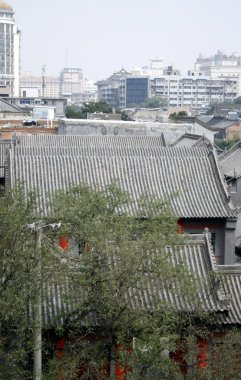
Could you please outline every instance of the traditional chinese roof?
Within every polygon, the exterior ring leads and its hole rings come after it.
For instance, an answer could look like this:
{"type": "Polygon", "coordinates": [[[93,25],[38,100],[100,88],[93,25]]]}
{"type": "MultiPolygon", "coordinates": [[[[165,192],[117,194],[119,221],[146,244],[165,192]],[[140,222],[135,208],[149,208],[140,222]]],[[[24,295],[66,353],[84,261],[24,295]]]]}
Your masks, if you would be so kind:
{"type": "Polygon", "coordinates": [[[137,289],[130,289],[128,293],[128,299],[134,309],[140,307],[151,310],[155,309],[157,300],[156,293],[158,291],[158,298],[168,306],[177,311],[193,312],[198,311],[222,312],[228,309],[228,305],[227,298],[219,281],[213,275],[217,270],[216,263],[209,240],[207,233],[203,235],[195,235],[184,245],[177,247],[166,247],[166,250],[174,266],[181,263],[186,267],[189,273],[193,274],[197,282],[198,290],[192,297],[182,294],[178,289],[178,282],[171,288],[161,283],[159,285],[150,286],[144,291],[137,289]]]}
{"type": "MultiPolygon", "coordinates": [[[[176,147],[204,147],[206,146],[207,147],[211,145],[212,144],[209,139],[204,136],[197,135],[193,134],[185,133],[185,134],[181,136],[178,140],[171,145],[171,146],[176,147]]],[[[224,151],[214,144],[213,145],[217,153],[219,154],[223,152],[224,151]]]]}
{"type": "Polygon", "coordinates": [[[207,146],[211,144],[211,142],[204,136],[203,136],[192,134],[187,133],[182,136],[175,142],[170,146],[177,147],[186,147],[186,148],[190,147],[203,146],[207,146]]]}
{"type": "Polygon", "coordinates": [[[160,147],[162,144],[162,138],[159,136],[155,137],[151,136],[104,136],[94,135],[90,136],[86,135],[55,135],[55,136],[47,134],[43,136],[39,135],[34,135],[18,136],[18,140],[19,146],[32,147],[50,147],[54,148],[61,147],[71,148],[76,147],[80,148],[87,147],[95,147],[102,146],[108,148],[112,146],[122,148],[127,146],[132,147],[137,146],[141,148],[144,147],[153,147],[155,146],[160,147]]]}
{"type": "MultiPolygon", "coordinates": [[[[153,284],[151,281],[143,291],[138,287],[129,288],[126,294],[126,302],[134,309],[140,308],[147,310],[154,310],[158,307],[171,308],[178,312],[181,311],[194,313],[203,311],[210,312],[227,312],[230,307],[229,302],[219,278],[212,275],[217,272],[216,263],[209,240],[207,232],[203,235],[192,235],[185,244],[175,247],[166,246],[166,252],[169,256],[173,266],[184,265],[195,280],[198,289],[191,297],[181,293],[177,282],[172,288],[169,284],[158,283],[153,284]]],[[[78,316],[80,312],[81,299],[79,301],[79,289],[74,289],[73,285],[69,280],[61,278],[61,284],[44,284],[43,291],[43,303],[42,307],[44,324],[47,326],[54,325],[58,322],[63,323],[67,320],[78,316]]],[[[93,321],[96,319],[92,317],[93,321]]]]}
{"type": "Polygon", "coordinates": [[[237,124],[237,120],[232,120],[222,116],[205,115],[201,115],[196,117],[196,122],[206,128],[215,132],[217,132],[221,130],[224,130],[236,124],[237,124]]]}
{"type": "Polygon", "coordinates": [[[7,155],[8,149],[12,142],[12,140],[10,139],[0,139],[0,178],[4,177],[4,166],[7,155]]]}
{"type": "Polygon", "coordinates": [[[235,246],[240,249],[241,249],[241,211],[238,215],[237,219],[237,223],[235,233],[235,246]]]}
{"type": "Polygon", "coordinates": [[[220,166],[225,176],[230,177],[237,177],[241,176],[241,141],[240,141],[235,144],[235,145],[225,152],[219,156],[220,162],[220,166]]]}
{"type": "MultiPolygon", "coordinates": [[[[18,145],[10,150],[8,161],[7,185],[13,187],[19,182],[23,184],[26,192],[37,189],[41,196],[41,203],[40,208],[45,215],[47,211],[47,200],[49,195],[60,189],[66,189],[71,186],[86,183],[95,187],[102,188],[114,181],[118,183],[122,189],[128,191],[136,201],[143,194],[152,195],[161,199],[171,197],[171,205],[177,217],[186,218],[225,218],[234,215],[234,210],[229,202],[229,197],[218,168],[215,151],[204,147],[195,149],[163,147],[160,138],[155,137],[137,136],[133,137],[125,136],[98,137],[86,136],[40,136],[20,137],[18,145]]],[[[135,213],[135,202],[131,211],[135,213]]]]}
{"type": "Polygon", "coordinates": [[[222,316],[222,322],[225,324],[241,324],[241,265],[235,265],[229,266],[221,265],[223,266],[218,266],[218,268],[222,281],[224,291],[229,300],[229,306],[228,313],[222,316]]]}

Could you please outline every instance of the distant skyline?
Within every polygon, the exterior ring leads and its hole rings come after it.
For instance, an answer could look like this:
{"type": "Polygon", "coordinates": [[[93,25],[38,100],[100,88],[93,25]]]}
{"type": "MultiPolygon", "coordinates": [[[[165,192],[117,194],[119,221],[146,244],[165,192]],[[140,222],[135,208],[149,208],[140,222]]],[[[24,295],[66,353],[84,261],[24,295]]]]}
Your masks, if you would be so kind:
{"type": "Polygon", "coordinates": [[[84,77],[95,80],[100,80],[106,78],[123,66],[127,70],[134,67],[148,65],[150,58],[158,56],[164,58],[164,66],[173,65],[185,75],[188,69],[192,69],[195,61],[199,53],[208,56],[214,54],[218,50],[222,50],[226,53],[241,52],[240,29],[241,0],[231,0],[224,2],[217,0],[173,0],[169,2],[161,0],[101,0],[90,0],[86,2],[77,0],[44,0],[38,1],[34,0],[9,0],[5,1],[14,8],[16,24],[22,33],[21,52],[21,62],[22,72],[31,71],[36,75],[41,75],[43,62],[46,64],[46,76],[52,75],[57,76],[64,67],[79,67],[83,69],[84,77]]]}

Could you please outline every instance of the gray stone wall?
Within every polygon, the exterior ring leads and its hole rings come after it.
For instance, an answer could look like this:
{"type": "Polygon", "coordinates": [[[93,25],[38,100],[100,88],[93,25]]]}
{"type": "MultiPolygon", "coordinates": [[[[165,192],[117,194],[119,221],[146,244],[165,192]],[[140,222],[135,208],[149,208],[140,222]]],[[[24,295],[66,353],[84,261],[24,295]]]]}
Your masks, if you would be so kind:
{"type": "Polygon", "coordinates": [[[185,133],[194,133],[192,124],[161,123],[155,122],[139,122],[103,120],[69,119],[59,119],[58,135],[125,135],[130,136],[134,135],[159,136],[163,134],[168,145],[173,143],[185,133]]]}

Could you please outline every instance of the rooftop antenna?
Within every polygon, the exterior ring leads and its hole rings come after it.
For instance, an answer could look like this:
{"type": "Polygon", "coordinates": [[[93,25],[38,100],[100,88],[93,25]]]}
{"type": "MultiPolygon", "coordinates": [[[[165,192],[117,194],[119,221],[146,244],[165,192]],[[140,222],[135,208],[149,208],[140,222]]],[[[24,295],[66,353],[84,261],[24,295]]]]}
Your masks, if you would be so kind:
{"type": "Polygon", "coordinates": [[[46,85],[45,81],[46,71],[46,65],[47,64],[43,63],[42,70],[42,96],[44,99],[45,95],[45,91],[46,85]]]}

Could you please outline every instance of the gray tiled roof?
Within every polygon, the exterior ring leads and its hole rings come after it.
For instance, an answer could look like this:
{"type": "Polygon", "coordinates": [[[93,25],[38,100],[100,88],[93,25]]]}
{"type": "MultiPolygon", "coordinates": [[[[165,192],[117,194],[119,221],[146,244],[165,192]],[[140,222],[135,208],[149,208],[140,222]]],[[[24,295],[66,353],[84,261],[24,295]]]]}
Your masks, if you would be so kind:
{"type": "MultiPolygon", "coordinates": [[[[170,257],[171,262],[175,265],[181,264],[186,266],[189,272],[194,275],[196,281],[198,286],[198,292],[191,297],[185,295],[178,290],[178,284],[174,284],[175,291],[168,285],[163,284],[162,282],[153,284],[147,282],[148,286],[143,290],[136,288],[129,289],[126,294],[126,302],[134,309],[139,308],[143,308],[147,310],[152,310],[158,307],[159,300],[165,308],[169,306],[176,311],[197,312],[201,311],[222,312],[229,310],[229,305],[222,286],[217,278],[210,277],[210,273],[217,272],[216,263],[207,234],[202,235],[192,235],[185,245],[174,247],[166,247],[166,252],[170,257]]],[[[61,279],[61,284],[44,285],[43,290],[43,304],[42,308],[44,324],[47,326],[56,324],[57,321],[63,324],[65,320],[74,318],[80,314],[81,310],[80,311],[79,288],[74,289],[73,284],[69,281],[61,279]]],[[[77,268],[74,272],[77,273],[77,268]]]]}
{"type": "Polygon", "coordinates": [[[237,121],[232,120],[225,117],[220,116],[214,116],[212,115],[208,116],[204,115],[206,116],[206,120],[204,116],[197,116],[196,118],[196,122],[201,125],[213,131],[217,131],[224,130],[228,128],[237,123],[237,121]]]}
{"type": "Polygon", "coordinates": [[[238,215],[237,219],[237,223],[235,233],[235,246],[241,248],[241,211],[238,215]]]}
{"type": "Polygon", "coordinates": [[[59,189],[65,189],[72,185],[85,183],[102,188],[115,180],[123,189],[128,191],[135,200],[143,193],[156,196],[162,199],[177,193],[180,194],[172,199],[171,203],[174,211],[178,217],[189,218],[225,218],[234,214],[233,209],[229,203],[229,198],[219,171],[215,154],[212,150],[205,148],[169,148],[160,146],[160,138],[144,137],[122,137],[58,136],[33,136],[19,140],[21,144],[10,150],[8,163],[9,169],[7,179],[7,185],[14,186],[18,182],[22,183],[27,191],[38,189],[42,200],[41,209],[47,214],[46,201],[48,194],[52,194],[59,189]]]}
{"type": "Polygon", "coordinates": [[[223,286],[225,293],[229,298],[229,304],[230,302],[229,310],[227,314],[222,316],[222,322],[226,324],[241,324],[241,265],[225,266],[223,265],[218,267],[219,272],[221,275],[223,286]]]}
{"type": "Polygon", "coordinates": [[[171,145],[171,146],[176,147],[186,147],[186,148],[190,147],[203,146],[207,146],[211,144],[211,143],[206,137],[198,135],[192,134],[185,134],[179,138],[176,142],[171,145]]]}
{"type": "Polygon", "coordinates": [[[43,324],[46,326],[56,325],[57,323],[64,324],[66,317],[70,318],[71,315],[75,312],[78,307],[78,295],[77,291],[74,292],[72,286],[67,279],[63,276],[61,280],[63,282],[60,284],[43,284],[43,288],[42,291],[43,295],[42,308],[43,324]]]}
{"type": "Polygon", "coordinates": [[[194,274],[198,285],[198,292],[191,297],[190,296],[186,296],[178,291],[178,283],[174,285],[175,291],[160,283],[158,287],[156,283],[155,286],[149,286],[147,290],[143,291],[135,289],[130,289],[128,293],[128,299],[134,308],[143,307],[150,310],[155,308],[157,299],[156,294],[157,288],[158,290],[158,295],[160,300],[173,308],[177,311],[184,311],[188,312],[201,311],[222,311],[227,310],[228,304],[221,284],[213,278],[211,281],[210,274],[217,271],[216,262],[212,252],[211,246],[207,236],[203,236],[199,237],[198,241],[190,241],[185,245],[178,247],[166,247],[166,251],[170,256],[171,260],[174,265],[181,263],[187,268],[190,273],[194,274]]]}
{"type": "Polygon", "coordinates": [[[197,135],[193,134],[185,133],[184,135],[179,138],[176,142],[171,145],[173,147],[207,147],[211,145],[212,144],[218,154],[222,153],[224,151],[216,145],[211,143],[209,139],[204,136],[197,135]]]}
{"type": "Polygon", "coordinates": [[[44,147],[42,146],[59,147],[70,147],[72,148],[77,147],[94,146],[98,146],[102,145],[107,147],[112,146],[122,147],[125,146],[138,146],[142,147],[145,146],[150,147],[155,146],[159,146],[163,145],[163,136],[131,136],[104,136],[94,135],[90,136],[86,135],[49,135],[38,135],[18,136],[18,141],[21,146],[31,146],[29,147],[37,146],[44,147]]]}
{"type": "Polygon", "coordinates": [[[12,140],[10,139],[0,139],[0,177],[4,177],[4,168],[5,160],[7,156],[8,148],[11,144],[12,140]]]}
{"type": "Polygon", "coordinates": [[[219,156],[221,168],[225,176],[230,177],[236,177],[241,176],[241,142],[238,142],[231,148],[230,149],[219,156]]]}

